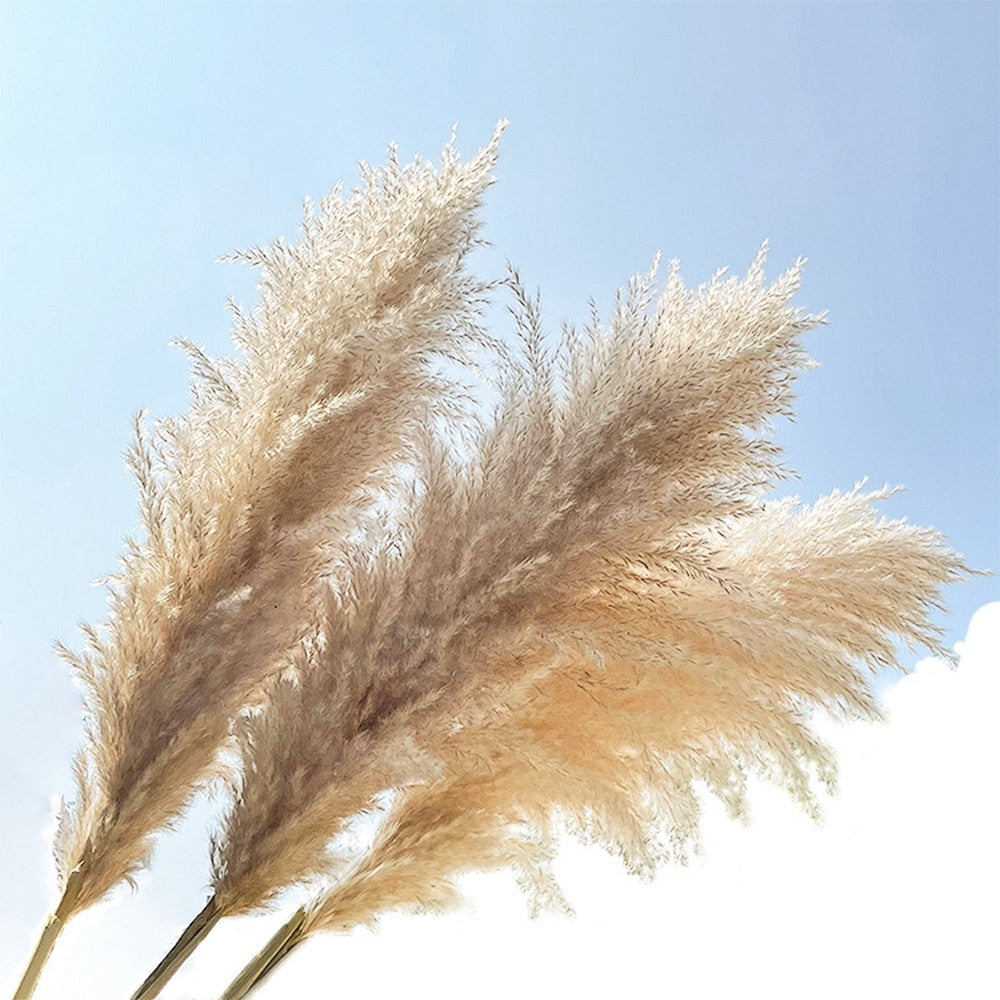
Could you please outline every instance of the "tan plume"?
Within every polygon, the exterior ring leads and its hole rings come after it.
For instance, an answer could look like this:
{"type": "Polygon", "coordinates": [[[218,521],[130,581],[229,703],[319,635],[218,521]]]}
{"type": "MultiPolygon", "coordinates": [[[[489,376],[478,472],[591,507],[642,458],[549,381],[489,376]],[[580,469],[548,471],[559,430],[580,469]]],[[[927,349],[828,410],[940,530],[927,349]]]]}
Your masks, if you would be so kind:
{"type": "MultiPolygon", "coordinates": [[[[177,817],[201,784],[218,773],[218,755],[238,711],[260,700],[263,686],[318,629],[327,590],[325,573],[332,554],[364,521],[372,502],[406,456],[415,426],[462,408],[461,394],[436,362],[473,356],[483,341],[478,312],[485,287],[467,273],[466,258],[478,240],[478,209],[490,179],[502,123],[488,146],[466,163],[449,143],[438,168],[419,161],[400,165],[393,149],[386,167],[364,170],[364,185],[346,199],[336,190],[315,210],[308,204],[301,241],[235,255],[259,268],[261,303],[251,315],[235,309],[234,339],[243,357],[213,360],[185,341],[194,369],[193,401],[186,416],[160,422],[149,437],[139,423],[129,461],[139,484],[143,536],[127,544],[119,572],[110,580],[110,615],[104,626],[85,628],[87,647],[81,655],[64,650],[86,690],[87,738],[76,759],[77,795],[62,813],[55,845],[65,890],[57,910],[61,924],[147,864],[154,833],[177,817]]],[[[29,997],[39,970],[34,960],[18,995],[29,997]]]]}
{"type": "Polygon", "coordinates": [[[330,883],[299,916],[280,946],[250,965],[238,989],[248,989],[311,931],[350,928],[392,907],[435,908],[455,901],[454,877],[464,871],[514,865],[539,903],[562,904],[546,865],[564,828],[601,843],[641,874],[685,853],[697,836],[702,783],[740,814],[751,773],[776,781],[810,808],[815,781],[833,783],[835,762],[811,729],[817,707],[848,717],[877,715],[869,684],[872,668],[894,663],[896,639],[942,651],[928,617],[942,586],[960,577],[964,567],[936,533],[879,517],[874,506],[888,491],[836,493],[809,507],[763,499],[782,469],[766,430],[771,416],[789,411],[793,371],[806,364],[798,336],[816,320],[790,307],[801,265],[765,287],[760,256],[745,280],[719,278],[695,292],[685,290],[674,267],[658,300],[649,275],[623,292],[610,322],[569,336],[556,358],[545,355],[536,305],[514,281],[524,350],[507,358],[504,400],[473,456],[455,467],[441,444],[425,444],[420,493],[387,563],[369,549],[339,581],[322,648],[313,652],[265,711],[247,720],[242,776],[227,823],[215,846],[216,894],[234,913],[260,906],[290,882],[325,875],[330,883]],[[331,849],[331,839],[389,788],[397,793],[372,848],[356,859],[331,849]]]}

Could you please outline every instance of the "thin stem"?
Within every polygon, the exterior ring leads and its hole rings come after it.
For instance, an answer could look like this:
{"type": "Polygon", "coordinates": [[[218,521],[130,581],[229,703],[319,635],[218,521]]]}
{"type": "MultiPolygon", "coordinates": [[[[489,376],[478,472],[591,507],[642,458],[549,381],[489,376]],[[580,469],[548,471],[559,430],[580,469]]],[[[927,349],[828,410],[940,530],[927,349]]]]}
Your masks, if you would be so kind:
{"type": "Polygon", "coordinates": [[[183,932],[174,945],[134,994],[130,1000],[150,1000],[158,995],[176,971],[208,934],[225,913],[219,907],[215,896],[212,896],[204,907],[183,932]]]}
{"type": "Polygon", "coordinates": [[[15,992],[13,1000],[28,1000],[32,997],[42,970],[64,925],[63,921],[54,913],[48,917],[25,972],[15,992]]]}
{"type": "Polygon", "coordinates": [[[287,957],[295,948],[306,940],[307,936],[304,932],[290,938],[260,972],[246,991],[246,995],[264,982],[271,974],[277,965],[287,957]]]}
{"type": "Polygon", "coordinates": [[[42,971],[62,930],[74,911],[82,883],[82,864],[72,871],[67,878],[61,897],[55,909],[47,920],[24,973],[12,1000],[29,1000],[33,995],[42,971]]]}
{"type": "Polygon", "coordinates": [[[257,987],[290,952],[308,936],[303,927],[306,915],[305,907],[300,907],[282,926],[234,980],[219,1000],[241,1000],[257,987]]]}

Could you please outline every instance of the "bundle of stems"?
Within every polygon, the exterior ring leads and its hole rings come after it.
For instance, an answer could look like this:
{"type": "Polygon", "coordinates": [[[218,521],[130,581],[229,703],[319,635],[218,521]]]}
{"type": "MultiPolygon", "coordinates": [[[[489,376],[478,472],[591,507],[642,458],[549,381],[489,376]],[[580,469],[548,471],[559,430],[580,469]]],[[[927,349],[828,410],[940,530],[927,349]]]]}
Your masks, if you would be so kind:
{"type": "MultiPolygon", "coordinates": [[[[941,588],[964,570],[936,533],[878,517],[871,504],[886,492],[833,494],[810,508],[764,498],[784,473],[769,431],[771,418],[790,411],[794,373],[807,364],[800,335],[819,320],[792,307],[802,263],[766,287],[763,250],[744,280],[722,277],[689,292],[673,265],[663,293],[655,296],[655,269],[622,292],[610,321],[567,333],[558,352],[547,352],[535,303],[512,277],[521,347],[504,354],[497,412],[465,449],[452,447],[448,435],[422,434],[407,499],[380,536],[339,553],[320,637],[270,689],[266,706],[242,718],[231,809],[213,843],[213,916],[246,913],[266,905],[291,883],[325,885],[294,915],[226,993],[242,997],[314,930],[351,928],[392,907],[440,908],[455,901],[455,874],[512,864],[537,905],[565,905],[547,867],[563,826],[601,844],[641,875],[686,854],[698,831],[700,783],[741,814],[750,773],[771,778],[811,807],[813,781],[833,782],[833,760],[810,726],[818,706],[848,718],[878,715],[869,685],[871,669],[895,662],[895,638],[941,650],[928,616],[941,588]],[[359,855],[337,839],[387,795],[394,796],[373,844],[359,855]]],[[[153,997],[202,935],[198,918],[135,997],[153,997]]]]}
{"type": "MultiPolygon", "coordinates": [[[[194,359],[193,401],[188,415],[159,423],[150,438],[139,419],[129,461],[139,483],[143,538],[127,543],[119,572],[110,579],[108,622],[85,630],[87,649],[81,656],[64,649],[85,689],[86,739],[74,763],[77,798],[62,808],[55,844],[62,891],[15,995],[27,1000],[64,923],[147,865],[155,833],[175,820],[200,788],[223,773],[219,752],[231,740],[232,719],[261,700],[267,685],[321,630],[335,555],[363,526],[412,446],[415,431],[432,419],[462,411],[461,386],[439,362],[472,358],[487,340],[478,316],[487,287],[468,274],[466,257],[478,242],[478,211],[494,165],[502,122],[489,145],[464,164],[449,142],[439,169],[419,161],[401,166],[392,149],[387,167],[364,171],[364,186],[344,200],[336,189],[315,212],[307,202],[302,241],[235,255],[260,269],[261,304],[250,316],[235,310],[234,338],[242,359],[211,359],[191,343],[181,343],[194,359]]],[[[201,921],[210,925],[214,915],[207,907],[201,921]]]]}

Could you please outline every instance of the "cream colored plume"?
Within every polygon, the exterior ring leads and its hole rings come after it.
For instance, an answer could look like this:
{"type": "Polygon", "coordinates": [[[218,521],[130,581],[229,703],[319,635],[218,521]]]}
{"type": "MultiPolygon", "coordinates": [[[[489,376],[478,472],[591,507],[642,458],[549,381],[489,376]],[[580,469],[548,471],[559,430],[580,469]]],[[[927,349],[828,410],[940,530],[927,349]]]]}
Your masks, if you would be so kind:
{"type": "Polygon", "coordinates": [[[549,346],[536,302],[510,274],[516,336],[504,342],[480,329],[479,310],[492,286],[465,271],[502,131],[468,164],[447,146],[440,168],[391,160],[346,201],[337,192],[305,216],[303,240],[239,255],[261,269],[261,307],[234,320],[240,360],[210,360],[189,343],[197,380],[190,414],[138,435],[130,459],[140,484],[144,537],[127,548],[106,627],[88,630],[88,652],[73,659],[88,689],[88,738],[77,761],[78,796],[59,827],[64,893],[17,997],[25,998],[61,923],[146,863],[153,834],[178,815],[200,784],[219,776],[231,802],[212,844],[212,897],[134,997],[150,1000],[219,918],[269,905],[289,885],[307,885],[311,897],[225,995],[241,997],[312,932],[370,923],[389,908],[440,908],[456,901],[462,871],[513,866],[536,905],[566,906],[547,866],[565,830],[603,845],[639,875],[686,855],[697,838],[701,787],[741,814],[750,775],[772,779],[811,809],[816,782],[833,784],[835,763],[812,728],[818,708],[846,718],[878,715],[869,682],[875,669],[895,662],[897,641],[940,649],[928,612],[965,568],[937,534],[876,513],[889,491],[835,493],[811,506],[769,498],[785,474],[770,425],[792,412],[794,377],[808,364],[800,338],[821,319],[794,306],[803,262],[767,284],[763,249],[744,278],[719,275],[689,290],[674,263],[659,287],[656,266],[621,292],[611,313],[549,346]],[[497,405],[488,417],[464,405],[458,361],[483,358],[492,349],[497,405]],[[350,835],[364,815],[376,826],[373,842],[359,848],[350,835]],[[220,748],[236,761],[223,771],[220,748]]]}
{"type": "Polygon", "coordinates": [[[782,470],[766,431],[770,417],[789,411],[793,371],[806,364],[798,338],[815,320],[790,306],[801,265],[766,287],[762,254],[744,280],[720,278],[692,293],[673,267],[661,297],[652,296],[652,274],[631,284],[608,323],[568,337],[557,357],[546,356],[535,306],[514,281],[524,351],[508,355],[503,401],[473,456],[459,465],[440,444],[426,440],[410,515],[383,549],[366,550],[338,577],[324,640],[264,712],[247,719],[241,780],[215,852],[215,895],[233,913],[258,907],[288,883],[325,875],[333,884],[302,912],[283,949],[315,929],[350,927],[392,907],[429,908],[454,900],[453,877],[465,870],[514,864],[540,903],[561,899],[545,868],[565,826],[620,855],[631,870],[648,874],[669,857],[683,857],[698,832],[700,782],[741,813],[748,774],[762,773],[809,806],[813,778],[832,783],[834,762],[810,729],[816,707],[851,717],[875,715],[868,668],[895,662],[895,639],[938,647],[927,612],[963,567],[935,533],[879,518],[872,506],[885,492],[833,494],[810,508],[762,499],[782,470]],[[331,840],[388,788],[399,791],[372,849],[358,859],[329,850],[331,840]]]}
{"type": "Polygon", "coordinates": [[[636,873],[651,874],[665,859],[682,859],[697,839],[700,783],[723,799],[734,816],[745,812],[745,780],[755,774],[777,782],[807,807],[812,805],[812,777],[832,785],[835,763],[810,728],[816,707],[852,717],[877,715],[857,654],[882,663],[889,635],[915,639],[924,631],[926,607],[916,594],[955,577],[960,567],[934,534],[898,521],[879,521],[869,503],[885,495],[855,492],[827,497],[811,508],[794,511],[790,502],[769,506],[734,529],[729,593],[699,583],[656,595],[647,572],[620,575],[613,599],[575,602],[565,613],[579,642],[524,672],[536,679],[511,691],[497,709],[455,728],[439,744],[438,770],[400,792],[368,854],[307,910],[301,934],[370,922],[389,908],[427,909],[457,902],[456,875],[512,864],[540,903],[560,900],[546,869],[562,828],[604,845],[636,873]],[[827,548],[839,536],[855,550],[849,560],[827,548]],[[867,593],[873,597],[867,618],[856,615],[857,601],[867,593]],[[849,615],[835,605],[847,594],[854,594],[849,615]],[[885,580],[886,559],[898,570],[885,580]]]}
{"type": "Polygon", "coordinates": [[[505,358],[503,398],[493,424],[481,434],[473,457],[462,460],[430,434],[425,435],[407,511],[390,537],[345,554],[344,568],[336,573],[322,644],[303,657],[300,670],[277,684],[267,710],[246,719],[238,790],[216,851],[215,896],[235,913],[259,906],[286,885],[324,871],[329,838],[379,791],[415,780],[437,757],[436,737],[424,736],[423,727],[460,716],[474,692],[516,679],[518,667],[499,655],[527,635],[545,636],[544,616],[554,596],[577,580],[589,590],[594,572],[657,545],[667,566],[685,577],[710,572],[714,553],[698,540],[706,524],[755,509],[763,485],[774,475],[773,453],[747,432],[787,404],[789,371],[803,362],[797,335],[814,321],[789,307],[796,271],[765,289],[758,260],[746,281],[720,281],[697,296],[685,292],[675,271],[656,310],[649,311],[652,276],[634,283],[606,330],[595,328],[566,345],[564,384],[544,352],[533,304],[520,293],[523,349],[505,358]],[[697,352],[684,342],[693,329],[705,330],[697,352]]]}
{"type": "Polygon", "coordinates": [[[261,699],[262,685],[316,635],[325,607],[328,567],[346,537],[363,529],[375,498],[386,492],[424,423],[461,410],[460,394],[442,373],[441,357],[459,361],[476,353],[484,341],[477,310],[485,287],[466,272],[466,257],[477,241],[477,212],[490,179],[502,123],[488,146],[465,164],[449,143],[439,168],[419,161],[401,166],[392,150],[387,167],[364,171],[364,186],[344,200],[336,190],[315,212],[308,204],[301,241],[236,255],[260,269],[261,304],[250,316],[235,311],[234,337],[241,358],[211,359],[185,341],[195,372],[190,413],[158,424],[149,438],[139,425],[129,460],[139,483],[143,537],[127,544],[120,570],[110,584],[110,617],[102,627],[86,629],[87,649],[81,656],[66,652],[86,691],[87,738],[76,759],[77,795],[62,813],[56,843],[64,894],[18,996],[29,996],[40,962],[62,924],[147,863],[153,834],[178,816],[201,783],[218,772],[217,756],[237,712],[261,699]]]}

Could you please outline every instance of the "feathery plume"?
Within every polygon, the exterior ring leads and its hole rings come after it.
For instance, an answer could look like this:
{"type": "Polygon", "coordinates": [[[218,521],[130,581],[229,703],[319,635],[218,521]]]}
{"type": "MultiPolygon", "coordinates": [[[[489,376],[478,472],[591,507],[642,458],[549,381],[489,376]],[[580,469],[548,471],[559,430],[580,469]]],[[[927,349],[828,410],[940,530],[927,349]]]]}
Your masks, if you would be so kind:
{"type": "Polygon", "coordinates": [[[610,323],[568,335],[558,358],[545,355],[536,304],[514,282],[524,354],[507,358],[503,405],[466,465],[452,465],[442,445],[427,439],[411,516],[385,549],[365,553],[337,584],[323,644],[277,690],[266,710],[246,720],[242,771],[231,812],[215,845],[215,900],[232,914],[262,906],[288,883],[326,876],[334,886],[297,914],[226,995],[241,996],[313,930],[348,928],[394,906],[435,907],[455,899],[449,879],[463,870],[514,864],[538,901],[559,904],[560,896],[546,869],[561,821],[620,855],[631,870],[648,875],[668,857],[683,857],[696,837],[699,814],[695,785],[701,781],[739,815],[750,772],[776,780],[809,807],[812,781],[833,782],[833,760],[810,729],[810,714],[819,706],[848,717],[877,715],[864,667],[894,663],[894,636],[940,648],[926,616],[940,589],[964,569],[935,533],[878,518],[870,504],[885,493],[833,495],[806,509],[762,500],[783,470],[766,431],[773,416],[790,411],[793,372],[807,364],[798,339],[817,320],[790,307],[802,264],[765,288],[762,252],[745,280],[722,279],[688,292],[673,265],[663,293],[654,303],[652,271],[621,295],[610,323]],[[402,788],[372,848],[357,863],[329,851],[331,839],[385,790],[402,788]]]}
{"type": "Polygon", "coordinates": [[[786,404],[789,366],[804,363],[796,338],[812,321],[787,305],[797,276],[785,276],[775,289],[764,289],[759,259],[747,280],[719,282],[689,303],[702,330],[716,331],[718,350],[706,350],[686,365],[675,363],[675,320],[664,319],[690,298],[674,272],[655,316],[649,316],[653,274],[637,281],[621,300],[607,332],[595,326],[567,350],[566,392],[557,389],[552,361],[546,358],[534,304],[519,291],[524,353],[507,357],[505,399],[474,458],[463,465],[439,440],[425,434],[418,480],[399,527],[382,546],[345,552],[346,573],[335,576],[322,646],[305,656],[301,669],[277,683],[266,709],[244,721],[238,791],[215,852],[215,897],[234,914],[261,906],[283,887],[326,871],[328,840],[381,790],[407,784],[436,760],[436,737],[422,735],[424,720],[447,724],[483,684],[499,683],[522,664],[502,655],[514,642],[543,640],[549,627],[542,616],[555,594],[575,579],[588,586],[595,568],[656,546],[687,575],[708,573],[707,550],[694,544],[699,529],[715,518],[749,512],[776,469],[773,452],[745,432],[786,404]],[[689,379],[707,387],[730,382],[709,404],[686,388],[689,379]],[[486,668],[493,661],[500,672],[500,682],[486,668]]]}
{"type": "Polygon", "coordinates": [[[75,761],[77,800],[63,809],[55,842],[63,893],[16,995],[29,998],[59,927],[147,864],[154,834],[180,814],[198,787],[219,774],[218,755],[236,712],[260,699],[264,683],[318,627],[328,586],[324,575],[332,553],[357,526],[406,453],[414,428],[459,408],[459,396],[430,361],[470,356],[483,341],[477,312],[486,287],[467,274],[466,257],[477,241],[477,214],[494,163],[502,122],[489,145],[465,164],[449,142],[438,170],[419,161],[400,166],[393,149],[384,169],[364,168],[364,187],[345,200],[336,189],[315,212],[307,203],[302,241],[235,255],[260,269],[261,306],[249,316],[234,309],[234,339],[243,359],[212,359],[185,341],[194,371],[193,402],[187,416],[161,422],[149,440],[139,423],[128,461],[138,480],[143,539],[127,543],[120,570],[110,583],[110,617],[103,628],[85,627],[87,650],[79,656],[63,649],[86,688],[87,737],[75,761]]]}
{"type": "Polygon", "coordinates": [[[835,761],[810,729],[816,707],[851,717],[877,717],[858,658],[887,663],[883,644],[891,633],[941,647],[926,626],[927,603],[941,584],[957,577],[963,568],[935,533],[878,517],[870,504],[887,493],[863,494],[857,489],[796,511],[792,502],[773,503],[735,526],[726,548],[738,555],[729,570],[731,588],[711,597],[705,585],[657,595],[644,566],[615,597],[611,609],[583,601],[564,607],[565,620],[579,636],[581,618],[587,621],[587,645],[535,647],[548,664],[522,670],[525,680],[487,710],[453,717],[448,734],[438,737],[436,770],[399,791],[372,845],[348,872],[298,910],[233,983],[224,1000],[245,996],[310,934],[371,923],[386,909],[441,910],[459,902],[456,875],[513,866],[536,905],[565,906],[548,868],[562,828],[605,846],[635,872],[648,876],[668,858],[682,859],[696,841],[701,804],[695,789],[699,782],[722,799],[733,816],[744,814],[747,777],[756,774],[781,784],[807,808],[813,808],[812,778],[833,785],[835,761]],[[837,608],[838,596],[873,594],[870,617],[861,616],[852,597],[847,615],[837,608]],[[845,543],[851,554],[846,559],[835,543],[845,543]],[[888,580],[884,566],[899,567],[888,580]]]}

